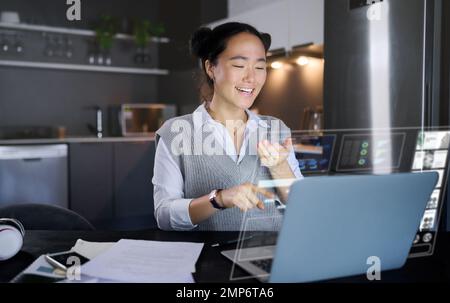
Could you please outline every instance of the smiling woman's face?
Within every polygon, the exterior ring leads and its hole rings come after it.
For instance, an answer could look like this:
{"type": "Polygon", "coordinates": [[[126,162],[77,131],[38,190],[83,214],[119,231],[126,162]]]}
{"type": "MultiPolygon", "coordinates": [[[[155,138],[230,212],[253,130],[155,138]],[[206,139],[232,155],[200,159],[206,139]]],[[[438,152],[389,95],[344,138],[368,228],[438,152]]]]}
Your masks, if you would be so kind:
{"type": "Polygon", "coordinates": [[[226,102],[242,109],[247,109],[251,107],[254,101],[260,92],[266,80],[266,55],[264,46],[260,39],[254,35],[244,32],[231,37],[228,41],[226,49],[219,55],[216,66],[211,64],[207,60],[206,64],[206,69],[210,78],[214,79],[214,99],[221,102],[226,102]]]}

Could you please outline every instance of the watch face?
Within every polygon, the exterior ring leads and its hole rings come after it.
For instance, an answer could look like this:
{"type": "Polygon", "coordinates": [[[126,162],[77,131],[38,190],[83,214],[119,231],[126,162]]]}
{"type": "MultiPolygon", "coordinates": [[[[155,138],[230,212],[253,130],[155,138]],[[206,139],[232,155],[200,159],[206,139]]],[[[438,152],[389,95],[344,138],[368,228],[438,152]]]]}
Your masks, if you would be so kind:
{"type": "Polygon", "coordinates": [[[210,200],[214,198],[215,198],[217,190],[214,190],[210,193],[209,198],[210,200]]]}

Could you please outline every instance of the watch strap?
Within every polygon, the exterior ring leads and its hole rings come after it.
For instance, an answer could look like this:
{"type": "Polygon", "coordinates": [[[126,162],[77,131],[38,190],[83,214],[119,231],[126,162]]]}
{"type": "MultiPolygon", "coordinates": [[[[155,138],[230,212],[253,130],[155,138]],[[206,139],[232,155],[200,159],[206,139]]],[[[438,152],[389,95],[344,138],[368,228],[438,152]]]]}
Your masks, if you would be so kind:
{"type": "Polygon", "coordinates": [[[223,207],[219,205],[216,199],[217,194],[223,189],[219,189],[214,192],[213,193],[210,198],[209,200],[212,205],[214,208],[222,210],[226,208],[227,207],[223,207]]]}

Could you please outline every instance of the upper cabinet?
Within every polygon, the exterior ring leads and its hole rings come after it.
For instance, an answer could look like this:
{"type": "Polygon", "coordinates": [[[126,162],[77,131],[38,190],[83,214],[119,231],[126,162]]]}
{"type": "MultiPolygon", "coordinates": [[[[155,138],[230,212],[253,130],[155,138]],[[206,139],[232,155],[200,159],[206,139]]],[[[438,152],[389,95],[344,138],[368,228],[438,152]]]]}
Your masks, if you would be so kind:
{"type": "Polygon", "coordinates": [[[291,42],[290,46],[300,45],[306,43],[323,44],[324,40],[324,0],[288,0],[289,27],[290,31],[289,36],[289,42],[291,42]]]}
{"type": "Polygon", "coordinates": [[[246,5],[241,14],[235,5],[228,18],[217,21],[207,25],[213,27],[225,22],[234,21],[248,23],[254,26],[259,30],[271,34],[272,38],[271,50],[281,48],[290,49],[294,46],[311,43],[318,44],[323,44],[324,38],[324,0],[279,0],[268,4],[258,5],[256,1],[253,6],[246,5]]]}

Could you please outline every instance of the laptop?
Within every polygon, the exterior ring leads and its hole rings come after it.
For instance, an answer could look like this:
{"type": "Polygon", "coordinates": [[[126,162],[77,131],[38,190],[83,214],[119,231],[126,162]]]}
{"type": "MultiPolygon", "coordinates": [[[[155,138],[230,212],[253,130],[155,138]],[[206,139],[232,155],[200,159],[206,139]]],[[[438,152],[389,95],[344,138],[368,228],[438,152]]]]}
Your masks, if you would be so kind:
{"type": "Polygon", "coordinates": [[[411,247],[429,198],[438,179],[437,172],[423,172],[421,173],[402,173],[386,175],[363,175],[341,176],[311,177],[295,181],[291,186],[282,226],[275,245],[238,249],[223,251],[222,254],[252,275],[262,281],[275,282],[310,282],[362,274],[366,274],[370,268],[375,257],[379,262],[381,271],[399,268],[405,264],[411,247]]]}

